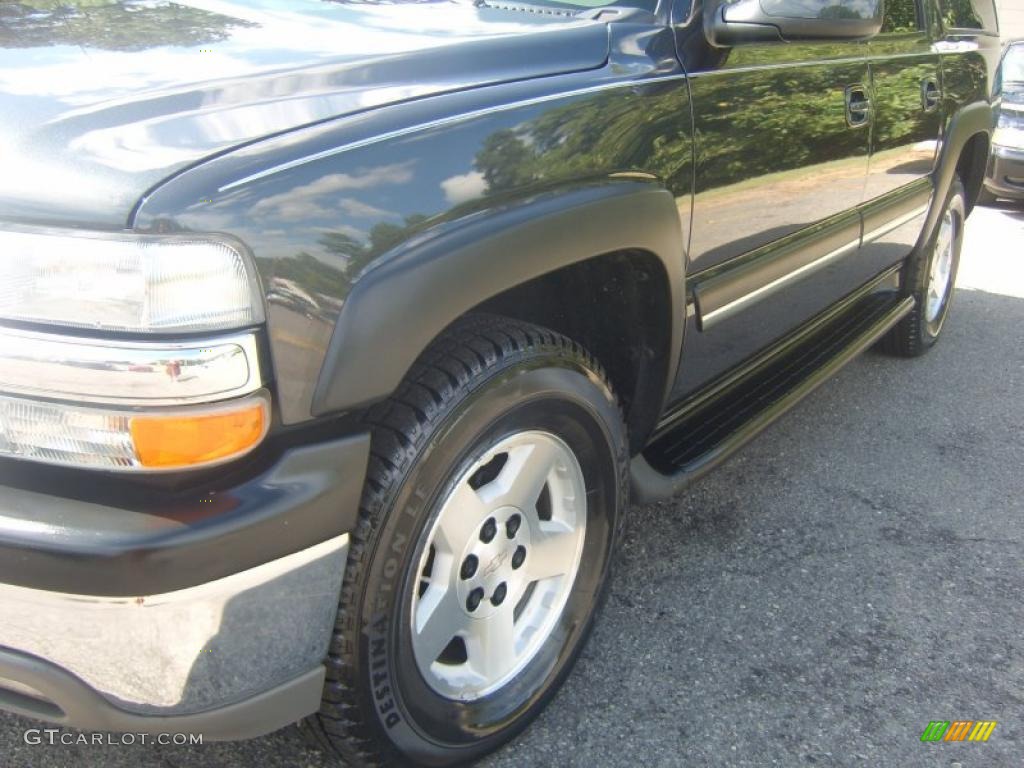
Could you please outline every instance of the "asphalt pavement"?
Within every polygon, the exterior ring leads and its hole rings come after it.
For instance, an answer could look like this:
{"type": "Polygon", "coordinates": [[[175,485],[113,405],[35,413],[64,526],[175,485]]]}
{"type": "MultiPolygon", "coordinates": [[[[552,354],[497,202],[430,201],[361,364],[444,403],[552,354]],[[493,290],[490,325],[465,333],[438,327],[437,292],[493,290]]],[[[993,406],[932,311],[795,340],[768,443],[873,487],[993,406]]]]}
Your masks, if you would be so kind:
{"type": "MultiPolygon", "coordinates": [[[[1024,333],[1024,205],[979,208],[970,219],[955,303],[941,342],[924,358],[905,362],[870,352],[857,360],[734,458],[675,501],[633,509],[616,567],[610,597],[576,670],[553,704],[524,734],[482,765],[492,768],[535,766],[846,766],[980,768],[1024,765],[1024,333]],[[986,743],[921,743],[920,734],[932,720],[995,720],[998,724],[986,743]]],[[[0,768],[72,766],[223,768],[331,765],[292,728],[248,742],[187,747],[28,745],[22,734],[36,723],[0,714],[0,768]]]]}

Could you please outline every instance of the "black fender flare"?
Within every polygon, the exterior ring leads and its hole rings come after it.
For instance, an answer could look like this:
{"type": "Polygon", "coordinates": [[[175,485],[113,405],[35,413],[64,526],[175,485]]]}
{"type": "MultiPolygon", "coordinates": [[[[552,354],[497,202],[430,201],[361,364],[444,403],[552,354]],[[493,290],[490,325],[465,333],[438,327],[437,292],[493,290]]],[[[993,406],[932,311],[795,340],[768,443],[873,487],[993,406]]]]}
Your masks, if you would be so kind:
{"type": "Polygon", "coordinates": [[[988,102],[978,101],[962,107],[953,114],[947,125],[938,160],[932,174],[933,184],[933,197],[918,244],[918,248],[927,241],[941,214],[946,192],[952,183],[962,151],[970,138],[980,133],[990,136],[993,128],[992,108],[988,102]]]}
{"type": "MultiPolygon", "coordinates": [[[[449,324],[480,303],[508,289],[556,269],[610,252],[633,249],[651,252],[664,264],[671,300],[671,325],[668,374],[663,390],[663,401],[675,376],[681,350],[685,307],[685,252],[682,224],[674,195],[658,183],[621,179],[543,195],[471,215],[431,237],[410,242],[384,257],[358,278],[344,304],[333,331],[313,396],[312,413],[317,416],[359,408],[392,394],[417,357],[449,324]]],[[[584,311],[601,311],[591,306],[584,311]]]]}

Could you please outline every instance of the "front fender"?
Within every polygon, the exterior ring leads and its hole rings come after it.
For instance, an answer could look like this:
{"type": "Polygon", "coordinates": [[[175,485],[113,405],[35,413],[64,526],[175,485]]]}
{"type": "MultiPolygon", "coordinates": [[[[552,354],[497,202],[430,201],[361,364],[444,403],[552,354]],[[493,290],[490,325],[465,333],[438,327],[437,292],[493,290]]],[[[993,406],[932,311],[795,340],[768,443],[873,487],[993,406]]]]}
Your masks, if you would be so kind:
{"type": "MultiPolygon", "coordinates": [[[[275,136],[213,158],[166,181],[141,200],[131,226],[140,231],[229,232],[251,250],[266,296],[269,349],[282,422],[291,424],[386,397],[428,341],[461,312],[503,290],[550,270],[624,247],[649,250],[661,260],[673,285],[673,324],[682,322],[682,271],[693,175],[688,86],[682,73],[633,82],[610,68],[419,99],[275,136]]],[[[671,350],[673,373],[678,349],[671,350]]],[[[673,328],[673,344],[682,330],[673,328]]]]}
{"type": "MultiPolygon", "coordinates": [[[[566,193],[545,195],[471,220],[403,251],[360,277],[348,297],[334,329],[313,397],[313,415],[356,408],[382,398],[394,390],[418,355],[446,326],[481,302],[530,279],[603,253],[631,249],[648,251],[658,257],[666,270],[673,309],[667,386],[675,372],[680,351],[684,316],[684,280],[682,228],[674,195],[655,184],[624,180],[582,188],[566,193]]],[[[581,307],[579,311],[601,311],[592,307],[581,307]]]]}

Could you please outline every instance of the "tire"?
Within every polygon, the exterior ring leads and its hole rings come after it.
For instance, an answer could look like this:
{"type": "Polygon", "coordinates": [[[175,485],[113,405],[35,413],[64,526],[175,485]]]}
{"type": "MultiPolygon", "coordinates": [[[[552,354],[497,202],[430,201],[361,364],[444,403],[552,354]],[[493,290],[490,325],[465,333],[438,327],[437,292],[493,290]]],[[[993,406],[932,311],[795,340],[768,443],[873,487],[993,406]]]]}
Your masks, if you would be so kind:
{"type": "Polygon", "coordinates": [[[901,279],[903,294],[915,296],[915,308],[895,326],[882,340],[880,345],[883,351],[900,357],[917,357],[928,351],[937,341],[949,312],[959,265],[966,211],[964,187],[957,176],[947,192],[939,221],[923,247],[919,249],[907,260],[901,279]]]}
{"type": "Polygon", "coordinates": [[[328,662],[321,710],[300,725],[324,749],[353,765],[451,765],[476,759],[512,738],[540,712],[567,676],[588,634],[605,591],[612,554],[628,499],[628,445],[621,410],[602,370],[589,354],[568,338],[531,324],[478,314],[455,324],[419,359],[395,394],[364,417],[372,429],[371,455],[357,529],[352,533],[347,567],[328,662]],[[465,635],[453,638],[435,658],[452,627],[465,635]],[[535,504],[528,502],[540,482],[544,484],[535,504]]]}

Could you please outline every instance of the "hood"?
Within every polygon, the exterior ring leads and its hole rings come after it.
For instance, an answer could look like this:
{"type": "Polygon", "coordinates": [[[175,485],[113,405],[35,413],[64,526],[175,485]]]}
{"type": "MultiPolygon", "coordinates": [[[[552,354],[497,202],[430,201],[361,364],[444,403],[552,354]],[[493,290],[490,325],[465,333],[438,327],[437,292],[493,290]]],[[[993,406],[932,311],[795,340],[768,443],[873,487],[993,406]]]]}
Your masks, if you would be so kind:
{"type": "Polygon", "coordinates": [[[607,57],[607,31],[603,23],[571,17],[482,7],[449,1],[384,3],[307,0],[24,0],[0,6],[0,218],[123,227],[136,200],[162,179],[213,154],[274,133],[390,103],[463,88],[600,67],[607,57]]]}

